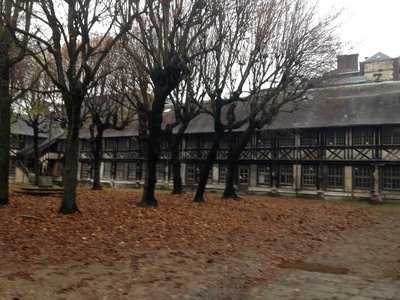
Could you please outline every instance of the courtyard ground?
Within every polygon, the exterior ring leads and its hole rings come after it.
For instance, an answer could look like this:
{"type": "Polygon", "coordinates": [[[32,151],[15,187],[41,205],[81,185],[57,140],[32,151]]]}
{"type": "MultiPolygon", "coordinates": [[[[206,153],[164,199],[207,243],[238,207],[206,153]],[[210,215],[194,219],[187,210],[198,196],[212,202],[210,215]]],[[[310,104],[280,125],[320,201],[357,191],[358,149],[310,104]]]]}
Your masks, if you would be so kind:
{"type": "Polygon", "coordinates": [[[192,194],[173,196],[165,192],[158,193],[159,208],[139,208],[134,204],[140,200],[140,190],[115,190],[93,191],[81,188],[78,192],[78,205],[82,213],[64,216],[57,213],[60,202],[59,196],[29,196],[12,193],[10,206],[0,207],[0,299],[310,299],[314,289],[316,300],[323,296],[329,299],[372,299],[376,297],[367,291],[374,284],[387,293],[379,298],[395,299],[397,286],[390,284],[400,279],[400,207],[395,205],[371,205],[317,200],[307,200],[279,197],[249,196],[240,201],[221,200],[217,194],[207,194],[205,204],[192,203],[192,194]],[[346,269],[346,275],[312,272],[296,269],[283,269],[278,266],[291,261],[312,262],[346,269]],[[356,287],[357,291],[342,293],[340,279],[356,287]]]}

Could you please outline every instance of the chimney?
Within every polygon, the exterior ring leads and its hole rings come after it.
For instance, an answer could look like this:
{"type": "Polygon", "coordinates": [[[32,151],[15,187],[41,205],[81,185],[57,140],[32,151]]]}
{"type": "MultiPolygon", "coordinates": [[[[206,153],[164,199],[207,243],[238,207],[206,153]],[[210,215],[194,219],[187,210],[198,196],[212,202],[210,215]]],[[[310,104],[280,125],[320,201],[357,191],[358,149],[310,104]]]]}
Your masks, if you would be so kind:
{"type": "Polygon", "coordinates": [[[350,54],[348,55],[339,55],[337,58],[337,70],[340,71],[358,71],[358,54],[350,54]]]}

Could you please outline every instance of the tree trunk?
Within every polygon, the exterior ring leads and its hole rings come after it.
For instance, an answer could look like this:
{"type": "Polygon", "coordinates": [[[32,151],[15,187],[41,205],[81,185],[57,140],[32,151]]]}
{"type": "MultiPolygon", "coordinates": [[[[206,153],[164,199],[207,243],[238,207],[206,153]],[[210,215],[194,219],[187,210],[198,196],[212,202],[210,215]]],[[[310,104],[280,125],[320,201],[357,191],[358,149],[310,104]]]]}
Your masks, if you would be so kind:
{"type": "Polygon", "coordinates": [[[227,199],[232,199],[237,200],[241,198],[236,194],[235,186],[234,188],[235,175],[236,175],[238,159],[240,155],[229,155],[229,153],[228,152],[227,166],[227,170],[225,187],[222,198],[227,199]]]}
{"type": "Polygon", "coordinates": [[[103,135],[103,131],[101,128],[97,127],[97,133],[92,142],[93,167],[93,181],[92,190],[102,190],[102,188],[100,180],[100,169],[102,158],[103,147],[102,143],[103,135]]]}
{"type": "Polygon", "coordinates": [[[241,135],[237,144],[232,141],[229,146],[228,153],[228,158],[227,163],[228,165],[227,170],[227,174],[225,188],[223,195],[223,199],[232,199],[236,200],[241,199],[236,193],[234,186],[234,181],[238,162],[241,154],[250,140],[256,128],[256,125],[254,121],[250,121],[248,126],[244,132],[241,135]]]}
{"type": "Polygon", "coordinates": [[[92,190],[102,190],[101,182],[100,179],[100,175],[101,159],[98,155],[94,155],[93,158],[93,181],[92,190]]]}
{"type": "Polygon", "coordinates": [[[174,162],[172,162],[173,174],[173,187],[172,194],[182,194],[184,193],[183,189],[181,173],[181,163],[179,159],[172,158],[171,160],[174,162]]]}
{"type": "Polygon", "coordinates": [[[9,70],[7,64],[1,60],[0,65],[0,132],[0,198],[0,205],[5,205],[9,203],[9,185],[8,180],[9,176],[10,154],[9,155],[10,145],[10,134],[11,112],[10,94],[9,87],[9,70]]]}
{"type": "Polygon", "coordinates": [[[79,154],[79,134],[81,118],[80,116],[81,105],[83,101],[83,97],[79,96],[67,95],[68,99],[64,100],[66,104],[68,123],[68,132],[66,142],[66,146],[64,158],[65,159],[64,163],[63,178],[64,188],[61,206],[58,212],[65,214],[71,214],[79,211],[76,201],[77,177],[79,154]]]}
{"type": "Polygon", "coordinates": [[[33,129],[33,140],[34,160],[34,175],[35,173],[34,184],[35,186],[39,186],[40,182],[40,162],[38,141],[39,137],[39,129],[38,127],[39,125],[37,121],[39,120],[35,120],[32,127],[33,129]]]}
{"type": "Polygon", "coordinates": [[[206,159],[200,171],[199,181],[198,185],[194,199],[194,202],[204,202],[204,194],[206,186],[208,179],[209,173],[216,158],[220,145],[220,139],[222,138],[223,134],[223,129],[220,129],[215,132],[212,145],[210,150],[209,151],[206,159]]]}
{"type": "Polygon", "coordinates": [[[181,124],[178,133],[174,135],[172,129],[167,133],[169,137],[169,141],[171,154],[171,162],[173,174],[173,187],[172,194],[182,194],[184,193],[183,189],[181,173],[181,166],[179,146],[182,142],[183,136],[188,124],[181,124]]]}
{"type": "Polygon", "coordinates": [[[148,122],[148,128],[149,132],[146,144],[146,156],[147,156],[144,188],[141,202],[137,205],[143,207],[152,206],[154,207],[158,205],[158,201],[155,197],[156,177],[156,170],[157,164],[160,154],[160,148],[162,133],[161,125],[162,121],[162,115],[164,110],[166,95],[162,93],[161,89],[156,87],[154,90],[155,93],[152,108],[148,122]]]}
{"type": "Polygon", "coordinates": [[[149,115],[148,124],[147,152],[146,167],[146,174],[142,200],[137,204],[144,207],[148,206],[157,206],[158,202],[155,197],[156,177],[156,168],[160,153],[160,146],[163,133],[161,126],[163,118],[163,114],[166,100],[171,91],[177,87],[181,79],[182,71],[179,61],[172,60],[170,65],[165,67],[165,69],[155,69],[151,75],[154,86],[154,97],[149,115]]]}

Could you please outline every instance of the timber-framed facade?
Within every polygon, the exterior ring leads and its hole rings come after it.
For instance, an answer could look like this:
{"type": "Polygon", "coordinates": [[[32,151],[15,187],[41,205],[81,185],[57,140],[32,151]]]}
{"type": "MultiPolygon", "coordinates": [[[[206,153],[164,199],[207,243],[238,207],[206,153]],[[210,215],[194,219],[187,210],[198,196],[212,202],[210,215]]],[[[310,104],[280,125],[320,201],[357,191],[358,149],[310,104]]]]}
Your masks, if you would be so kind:
{"type": "MultiPolygon", "coordinates": [[[[322,85],[310,91],[308,99],[302,103],[292,112],[281,112],[271,124],[256,132],[239,159],[236,177],[237,188],[244,191],[253,192],[310,196],[331,198],[370,197],[400,200],[400,85],[398,68],[393,70],[393,80],[378,82],[370,80],[358,71],[357,56],[352,55],[339,58],[338,69],[327,77],[322,85]]],[[[133,123],[121,131],[107,130],[104,134],[104,149],[101,170],[102,182],[113,187],[139,185],[143,183],[144,154],[142,145],[138,140],[137,124],[133,123]]],[[[213,123],[208,115],[198,115],[188,126],[180,150],[180,158],[182,162],[181,174],[185,186],[192,189],[196,186],[200,166],[207,154],[213,133],[213,123]]],[[[211,189],[223,188],[226,177],[226,161],[228,149],[228,136],[221,139],[221,145],[207,185],[211,189]]],[[[82,184],[90,184],[92,175],[91,167],[92,161],[88,131],[82,128],[79,172],[78,176],[82,184]]],[[[168,147],[164,142],[157,170],[157,180],[160,185],[172,185],[172,176],[168,147]]],[[[60,178],[64,140],[60,139],[47,156],[54,178],[60,178]]],[[[375,63],[375,59],[369,59],[368,63],[375,63]]],[[[364,61],[363,69],[368,67],[364,61]]],[[[236,131],[237,137],[242,133],[236,131]]]]}

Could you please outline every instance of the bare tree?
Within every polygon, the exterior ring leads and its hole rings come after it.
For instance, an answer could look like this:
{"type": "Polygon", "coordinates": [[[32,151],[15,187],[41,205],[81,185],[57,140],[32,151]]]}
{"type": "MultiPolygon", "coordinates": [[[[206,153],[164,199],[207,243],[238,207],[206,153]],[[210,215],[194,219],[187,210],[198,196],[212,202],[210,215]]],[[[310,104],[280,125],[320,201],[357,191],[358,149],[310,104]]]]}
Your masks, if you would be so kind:
{"type": "Polygon", "coordinates": [[[122,130],[131,122],[132,122],[136,114],[136,110],[131,107],[131,102],[122,95],[113,93],[110,89],[107,81],[107,77],[102,78],[96,86],[91,89],[90,96],[85,99],[85,108],[86,114],[89,124],[91,151],[93,158],[93,183],[92,190],[102,190],[100,179],[100,169],[103,153],[103,139],[104,131],[108,129],[118,130],[122,130]]]}
{"type": "Polygon", "coordinates": [[[181,194],[184,192],[182,183],[181,172],[180,145],[181,147],[185,132],[191,120],[201,113],[206,93],[204,89],[201,91],[201,73],[199,69],[200,66],[194,66],[193,71],[191,75],[186,77],[184,81],[171,93],[170,97],[174,114],[174,122],[167,124],[164,130],[166,134],[165,136],[167,140],[171,156],[170,161],[172,167],[173,177],[173,187],[172,194],[181,194]]]}
{"type": "MultiPolygon", "coordinates": [[[[247,104],[249,119],[246,129],[240,134],[236,143],[231,141],[229,145],[227,167],[227,178],[223,198],[238,199],[234,186],[234,176],[237,170],[237,162],[242,152],[251,139],[256,129],[261,129],[272,122],[274,118],[283,107],[291,110],[295,109],[295,103],[305,99],[306,93],[310,87],[310,83],[315,81],[333,67],[339,47],[338,39],[335,34],[337,13],[321,18],[317,17],[315,5],[310,5],[306,0],[297,0],[295,1],[280,1],[278,6],[274,6],[274,11],[270,12],[267,6],[266,19],[262,20],[263,39],[264,43],[260,52],[260,56],[266,56],[262,65],[254,64],[251,71],[252,82],[264,82],[262,91],[256,86],[258,93],[249,98],[247,104]],[[268,25],[272,22],[277,25],[272,28],[268,25]]],[[[234,120],[236,111],[232,110],[229,119],[234,120]]],[[[232,133],[231,123],[227,130],[232,133]]]]}
{"type": "Polygon", "coordinates": [[[102,63],[112,48],[124,35],[131,27],[133,22],[140,14],[139,9],[140,1],[85,1],[73,0],[67,1],[53,0],[51,1],[38,1],[35,12],[35,29],[33,33],[23,32],[35,39],[40,49],[39,51],[28,50],[49,77],[60,93],[65,107],[68,126],[64,159],[64,166],[63,175],[64,189],[61,206],[59,210],[60,213],[69,214],[79,211],[76,201],[77,176],[79,145],[79,131],[81,123],[81,114],[82,104],[90,88],[96,84],[97,79],[96,75],[102,63]],[[96,39],[92,38],[96,35],[96,39]]]}
{"type": "Polygon", "coordinates": [[[220,46],[216,52],[208,54],[204,59],[206,76],[205,87],[211,99],[209,114],[213,116],[215,133],[212,145],[205,163],[201,170],[199,183],[194,201],[199,202],[204,201],[203,196],[209,172],[217,154],[221,137],[226,130],[231,138],[229,145],[227,182],[224,197],[233,198],[237,196],[233,187],[235,170],[240,155],[255,130],[269,123],[285,103],[301,99],[308,87],[308,80],[320,74],[331,66],[337,44],[333,34],[335,15],[318,21],[315,15],[315,6],[309,6],[306,0],[287,1],[283,0],[277,1],[239,0],[232,3],[226,3],[225,13],[215,25],[215,38],[221,41],[220,46]],[[238,143],[234,143],[232,131],[246,124],[247,128],[240,136],[238,143]],[[235,112],[241,111],[240,116],[235,112]]]}
{"type": "MultiPolygon", "coordinates": [[[[255,63],[262,63],[258,55],[262,46],[262,40],[257,37],[261,32],[259,20],[265,16],[258,12],[258,4],[257,0],[238,0],[236,1],[220,1],[220,13],[216,19],[211,31],[202,41],[203,47],[212,40],[215,40],[218,46],[213,52],[206,53],[201,57],[203,66],[202,71],[205,75],[202,75],[204,87],[210,99],[210,103],[205,111],[213,117],[214,125],[214,135],[207,156],[200,169],[200,174],[198,186],[194,199],[195,202],[204,202],[204,193],[209,173],[217,155],[220,145],[220,141],[227,127],[226,109],[223,107],[228,107],[236,102],[245,100],[241,98],[244,93],[244,86],[249,83],[250,72],[252,67],[255,63]],[[258,34],[257,36],[252,35],[252,30],[258,34]]],[[[256,88],[261,86],[263,82],[255,82],[247,94],[256,93],[256,88]]],[[[243,119],[234,123],[234,127],[239,127],[248,121],[243,119]]]]}
{"type": "Polygon", "coordinates": [[[148,101],[143,109],[142,127],[141,131],[148,131],[148,136],[146,140],[146,159],[145,182],[142,200],[138,205],[145,206],[157,206],[157,200],[155,196],[156,174],[156,164],[160,155],[160,145],[162,134],[161,126],[165,104],[168,97],[190,71],[188,67],[188,63],[202,53],[209,51],[209,48],[199,48],[198,40],[209,28],[216,11],[212,0],[175,0],[157,1],[147,0],[148,10],[138,21],[131,32],[131,38],[134,42],[129,44],[127,50],[148,82],[142,86],[142,99],[150,92],[153,96],[150,105],[148,101]],[[152,90],[143,90],[150,87],[152,90]]]}
{"type": "Polygon", "coordinates": [[[17,64],[13,71],[12,78],[12,90],[16,93],[20,93],[21,97],[15,101],[15,108],[16,116],[25,123],[28,127],[32,128],[33,134],[33,161],[35,178],[34,179],[34,185],[40,185],[40,160],[39,139],[39,135],[49,133],[49,121],[52,103],[50,102],[49,94],[53,88],[47,77],[42,70],[30,56],[23,61],[17,64]]]}
{"type": "Polygon", "coordinates": [[[9,157],[10,139],[11,108],[13,97],[10,91],[10,73],[13,67],[25,57],[25,50],[16,48],[16,43],[26,45],[29,38],[15,34],[15,28],[21,28],[27,31],[30,27],[31,13],[33,1],[18,1],[2,0],[0,3],[0,142],[0,205],[6,205],[9,201],[9,190],[8,179],[10,155],[9,157]]]}

